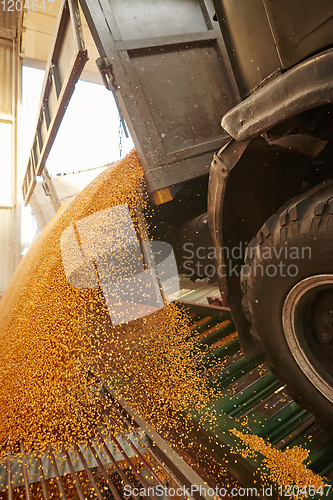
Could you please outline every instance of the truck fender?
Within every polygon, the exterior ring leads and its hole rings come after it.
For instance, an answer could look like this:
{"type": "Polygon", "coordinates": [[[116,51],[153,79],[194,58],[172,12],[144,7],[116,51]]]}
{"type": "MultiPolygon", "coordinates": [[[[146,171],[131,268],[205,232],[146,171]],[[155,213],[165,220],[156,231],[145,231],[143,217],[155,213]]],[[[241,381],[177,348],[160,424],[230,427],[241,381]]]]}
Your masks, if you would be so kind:
{"type": "Polygon", "coordinates": [[[250,324],[244,314],[241,303],[242,295],[240,284],[240,277],[247,245],[260,229],[267,219],[289,200],[302,192],[302,187],[310,162],[309,158],[294,151],[287,150],[279,146],[268,144],[262,137],[251,140],[238,142],[233,139],[214,156],[211,166],[208,193],[208,221],[210,233],[216,250],[216,267],[221,297],[229,304],[245,355],[250,358],[259,352],[250,335],[250,324]]]}

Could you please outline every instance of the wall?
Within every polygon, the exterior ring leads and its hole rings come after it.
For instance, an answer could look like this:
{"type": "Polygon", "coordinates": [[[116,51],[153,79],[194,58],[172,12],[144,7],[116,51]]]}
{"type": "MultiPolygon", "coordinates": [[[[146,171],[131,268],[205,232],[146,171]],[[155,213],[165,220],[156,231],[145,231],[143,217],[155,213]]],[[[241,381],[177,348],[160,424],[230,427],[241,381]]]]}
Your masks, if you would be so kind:
{"type": "Polygon", "coordinates": [[[20,210],[21,200],[20,189],[21,179],[18,162],[18,128],[21,88],[21,67],[17,38],[19,18],[2,14],[0,18],[0,34],[4,37],[0,39],[0,163],[1,174],[0,191],[0,298],[4,292],[19,261],[21,252],[20,233],[20,210]]]}

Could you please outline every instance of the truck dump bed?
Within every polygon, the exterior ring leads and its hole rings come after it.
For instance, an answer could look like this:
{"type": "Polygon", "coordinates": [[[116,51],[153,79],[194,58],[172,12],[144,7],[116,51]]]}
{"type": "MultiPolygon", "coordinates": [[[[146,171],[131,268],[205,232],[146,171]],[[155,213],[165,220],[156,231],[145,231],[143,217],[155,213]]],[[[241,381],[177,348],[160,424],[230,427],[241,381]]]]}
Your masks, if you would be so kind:
{"type": "Polygon", "coordinates": [[[83,0],[81,4],[101,56],[106,59],[100,60],[100,66],[104,68],[105,80],[114,94],[120,110],[128,125],[145,172],[149,191],[156,191],[207,173],[213,153],[226,143],[228,135],[221,127],[221,117],[239,101],[229,61],[218,22],[213,20],[214,8],[211,0],[188,0],[180,2],[176,0],[133,3],[128,0],[102,1],[97,4],[92,0],[83,0]]]}

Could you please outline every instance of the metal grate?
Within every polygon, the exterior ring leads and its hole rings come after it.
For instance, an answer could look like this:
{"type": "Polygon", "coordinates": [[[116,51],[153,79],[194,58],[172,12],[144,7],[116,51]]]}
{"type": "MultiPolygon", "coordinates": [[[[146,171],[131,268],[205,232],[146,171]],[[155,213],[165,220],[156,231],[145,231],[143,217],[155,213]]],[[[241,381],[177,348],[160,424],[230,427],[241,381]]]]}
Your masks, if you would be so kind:
{"type": "MultiPolygon", "coordinates": [[[[39,499],[47,500],[52,498],[89,500],[95,498],[99,500],[111,499],[120,500],[126,497],[138,500],[138,491],[143,488],[152,500],[160,498],[156,491],[157,486],[164,488],[188,489],[193,484],[204,484],[200,478],[154,431],[140,428],[118,403],[114,402],[114,411],[128,432],[118,436],[108,432],[102,427],[93,441],[89,441],[83,445],[76,443],[69,449],[54,450],[50,446],[45,453],[26,454],[23,442],[20,443],[20,453],[14,456],[9,452],[0,470],[0,500],[39,499]],[[167,460],[178,464],[171,468],[166,465],[167,460]],[[155,441],[159,439],[163,446],[158,447],[155,441]],[[165,454],[169,448],[169,458],[165,454]]],[[[192,500],[199,499],[200,495],[190,496],[187,491],[186,496],[192,500]]],[[[107,415],[111,423],[115,423],[114,417],[107,415]]],[[[166,498],[174,500],[175,496],[170,494],[166,498]]]]}

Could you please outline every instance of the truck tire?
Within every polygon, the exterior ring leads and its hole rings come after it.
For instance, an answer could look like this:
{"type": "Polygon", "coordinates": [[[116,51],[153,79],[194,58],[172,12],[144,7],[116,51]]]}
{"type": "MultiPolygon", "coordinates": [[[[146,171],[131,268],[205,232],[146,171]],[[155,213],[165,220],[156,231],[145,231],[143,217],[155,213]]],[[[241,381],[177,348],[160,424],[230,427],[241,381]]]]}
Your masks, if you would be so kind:
{"type": "Polygon", "coordinates": [[[333,420],[333,181],[328,181],[293,199],[268,220],[248,246],[241,278],[244,312],[251,324],[251,333],[260,350],[264,352],[268,366],[287,387],[289,394],[303,407],[309,410],[318,417],[324,426],[331,428],[333,420]]]}

